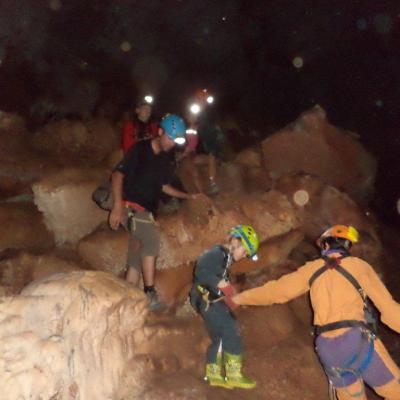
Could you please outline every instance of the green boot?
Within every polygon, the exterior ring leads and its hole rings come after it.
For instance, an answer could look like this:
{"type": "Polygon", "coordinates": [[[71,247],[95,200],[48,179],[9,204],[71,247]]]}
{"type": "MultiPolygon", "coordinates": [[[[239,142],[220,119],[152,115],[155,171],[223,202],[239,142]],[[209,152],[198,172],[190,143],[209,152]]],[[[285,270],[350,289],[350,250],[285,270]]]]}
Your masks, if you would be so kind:
{"type": "Polygon", "coordinates": [[[226,382],[222,374],[222,357],[221,353],[218,353],[216,363],[210,363],[206,365],[206,375],[204,379],[204,380],[208,382],[210,386],[214,386],[221,387],[228,389],[233,389],[233,387],[226,382]]]}
{"type": "Polygon", "coordinates": [[[225,379],[227,384],[233,388],[252,389],[256,387],[256,382],[253,380],[244,376],[241,371],[242,367],[242,355],[235,355],[228,353],[224,353],[225,363],[226,378],[225,379]]]}

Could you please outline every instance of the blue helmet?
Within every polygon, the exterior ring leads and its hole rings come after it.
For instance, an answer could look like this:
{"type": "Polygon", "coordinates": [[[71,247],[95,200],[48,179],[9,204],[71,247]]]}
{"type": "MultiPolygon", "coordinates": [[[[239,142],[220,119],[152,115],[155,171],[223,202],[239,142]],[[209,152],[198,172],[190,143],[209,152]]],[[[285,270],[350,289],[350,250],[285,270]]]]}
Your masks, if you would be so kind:
{"type": "Polygon", "coordinates": [[[178,144],[184,144],[185,142],[186,125],[182,118],[176,115],[172,114],[167,114],[161,119],[160,126],[168,137],[178,144]]]}

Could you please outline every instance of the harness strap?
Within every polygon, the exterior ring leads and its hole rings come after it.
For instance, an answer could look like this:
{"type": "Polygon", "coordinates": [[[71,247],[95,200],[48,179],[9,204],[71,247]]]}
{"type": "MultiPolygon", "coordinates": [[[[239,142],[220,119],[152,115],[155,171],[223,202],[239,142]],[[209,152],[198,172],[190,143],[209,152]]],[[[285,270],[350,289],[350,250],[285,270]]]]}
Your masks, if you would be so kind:
{"type": "Polygon", "coordinates": [[[152,213],[149,213],[149,219],[139,218],[136,215],[135,211],[134,211],[131,209],[129,209],[128,212],[128,218],[130,222],[130,229],[131,231],[135,231],[136,229],[136,224],[137,222],[151,224],[158,226],[158,223],[156,222],[152,213]]]}
{"type": "MultiPolygon", "coordinates": [[[[373,312],[366,294],[359,283],[352,274],[340,265],[341,260],[347,256],[342,256],[337,258],[323,257],[325,261],[325,265],[318,269],[309,279],[309,286],[310,288],[317,278],[329,269],[335,270],[343,276],[357,291],[361,297],[364,304],[364,311],[372,314],[373,312]]],[[[318,335],[324,332],[337,329],[349,327],[355,327],[360,326],[365,328],[372,333],[375,334],[376,330],[374,323],[370,323],[367,317],[366,322],[362,321],[346,320],[331,323],[321,326],[315,326],[314,334],[318,335]]]]}
{"type": "Polygon", "coordinates": [[[202,296],[203,301],[206,303],[205,312],[208,311],[208,310],[210,306],[211,305],[220,301],[224,299],[224,296],[221,296],[214,299],[210,299],[210,294],[211,294],[210,290],[209,290],[204,287],[200,285],[195,286],[202,296]]]}
{"type": "Polygon", "coordinates": [[[355,375],[358,377],[362,375],[371,363],[374,352],[375,346],[374,342],[375,340],[375,335],[368,333],[368,350],[366,355],[362,361],[358,368],[352,368],[352,364],[354,364],[357,360],[357,355],[350,360],[344,368],[332,368],[333,372],[343,378],[346,374],[350,374],[355,375]]]}
{"type": "Polygon", "coordinates": [[[318,325],[315,326],[315,335],[319,335],[326,332],[338,329],[345,328],[359,327],[363,328],[370,330],[368,326],[364,321],[352,320],[342,320],[340,321],[334,322],[323,325],[322,326],[318,325]]]}

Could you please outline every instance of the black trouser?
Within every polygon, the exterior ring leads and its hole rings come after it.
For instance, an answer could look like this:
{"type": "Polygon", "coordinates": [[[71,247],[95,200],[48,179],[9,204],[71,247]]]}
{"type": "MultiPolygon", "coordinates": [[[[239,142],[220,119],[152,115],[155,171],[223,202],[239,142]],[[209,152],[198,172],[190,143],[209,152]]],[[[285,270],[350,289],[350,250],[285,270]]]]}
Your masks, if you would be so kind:
{"type": "Polygon", "coordinates": [[[235,316],[223,302],[218,302],[210,305],[207,311],[205,311],[205,302],[202,300],[199,311],[205,323],[212,342],[207,351],[207,363],[216,363],[217,354],[222,340],[222,350],[229,353],[237,355],[241,354],[243,350],[241,341],[239,328],[235,316]]]}

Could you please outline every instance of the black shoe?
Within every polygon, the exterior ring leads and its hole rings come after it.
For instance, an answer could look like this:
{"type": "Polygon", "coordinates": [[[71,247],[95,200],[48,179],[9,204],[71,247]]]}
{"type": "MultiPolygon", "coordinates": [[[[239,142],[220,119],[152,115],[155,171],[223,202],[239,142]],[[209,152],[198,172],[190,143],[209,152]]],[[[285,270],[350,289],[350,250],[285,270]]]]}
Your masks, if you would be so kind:
{"type": "Polygon", "coordinates": [[[150,291],[146,293],[145,293],[149,300],[149,302],[148,306],[150,311],[160,312],[165,311],[168,307],[167,305],[160,300],[156,291],[150,291]]]}

